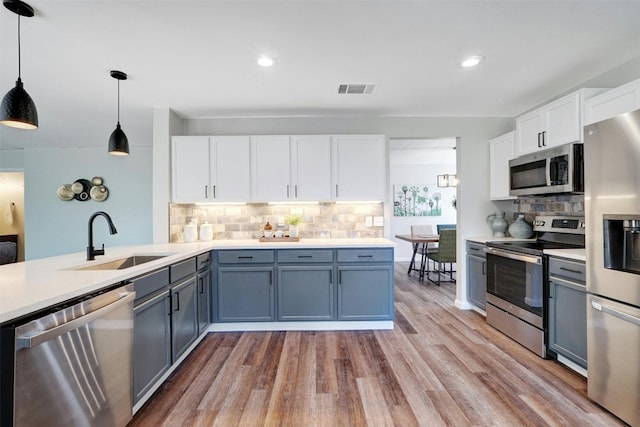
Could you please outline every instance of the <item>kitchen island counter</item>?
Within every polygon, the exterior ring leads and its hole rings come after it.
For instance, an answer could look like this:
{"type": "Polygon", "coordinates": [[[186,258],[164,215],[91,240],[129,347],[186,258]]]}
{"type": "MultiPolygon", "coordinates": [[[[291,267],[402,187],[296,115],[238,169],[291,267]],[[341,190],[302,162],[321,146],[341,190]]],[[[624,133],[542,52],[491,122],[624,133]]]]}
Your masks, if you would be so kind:
{"type": "Polygon", "coordinates": [[[208,242],[159,244],[106,247],[106,256],[101,256],[93,261],[86,261],[86,252],[81,252],[0,266],[0,324],[37,311],[133,278],[211,250],[240,249],[293,249],[316,248],[363,248],[382,247],[391,248],[396,245],[387,239],[379,238],[363,238],[361,239],[302,239],[298,242],[260,242],[256,240],[216,240],[208,242]],[[111,261],[133,255],[167,255],[158,259],[122,270],[82,270],[82,268],[111,261]]]}

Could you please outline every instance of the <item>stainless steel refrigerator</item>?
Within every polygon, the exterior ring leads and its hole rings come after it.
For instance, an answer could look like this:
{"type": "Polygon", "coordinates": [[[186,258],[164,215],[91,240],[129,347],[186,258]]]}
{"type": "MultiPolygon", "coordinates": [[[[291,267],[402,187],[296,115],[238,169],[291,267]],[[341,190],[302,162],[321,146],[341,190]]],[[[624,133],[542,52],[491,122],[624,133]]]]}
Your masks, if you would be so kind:
{"type": "Polygon", "coordinates": [[[632,426],[640,426],[640,110],[586,126],[584,132],[585,190],[587,292],[588,396],[632,426]]]}

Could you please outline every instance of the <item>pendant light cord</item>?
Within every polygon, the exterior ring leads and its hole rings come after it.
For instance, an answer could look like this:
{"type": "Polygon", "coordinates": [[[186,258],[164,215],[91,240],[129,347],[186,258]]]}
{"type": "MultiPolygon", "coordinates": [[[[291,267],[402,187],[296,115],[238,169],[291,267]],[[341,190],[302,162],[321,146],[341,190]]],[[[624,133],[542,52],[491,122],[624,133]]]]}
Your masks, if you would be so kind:
{"type": "Polygon", "coordinates": [[[118,95],[117,96],[118,100],[117,113],[117,123],[119,124],[120,105],[120,81],[118,78],[117,83],[117,91],[118,95]]]}
{"type": "Polygon", "coordinates": [[[18,23],[17,27],[18,31],[18,80],[22,79],[21,78],[21,47],[20,26],[20,14],[17,14],[18,18],[18,23]]]}

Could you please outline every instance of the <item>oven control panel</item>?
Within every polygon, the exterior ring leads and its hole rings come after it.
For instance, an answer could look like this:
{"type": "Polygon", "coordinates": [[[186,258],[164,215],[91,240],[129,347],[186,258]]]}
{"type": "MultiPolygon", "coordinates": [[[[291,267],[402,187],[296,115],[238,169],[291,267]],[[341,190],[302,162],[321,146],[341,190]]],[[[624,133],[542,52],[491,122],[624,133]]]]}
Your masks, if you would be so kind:
{"type": "Polygon", "coordinates": [[[534,231],[545,232],[555,232],[577,234],[585,234],[585,221],[584,217],[558,216],[537,216],[533,222],[533,227],[534,231]]]}

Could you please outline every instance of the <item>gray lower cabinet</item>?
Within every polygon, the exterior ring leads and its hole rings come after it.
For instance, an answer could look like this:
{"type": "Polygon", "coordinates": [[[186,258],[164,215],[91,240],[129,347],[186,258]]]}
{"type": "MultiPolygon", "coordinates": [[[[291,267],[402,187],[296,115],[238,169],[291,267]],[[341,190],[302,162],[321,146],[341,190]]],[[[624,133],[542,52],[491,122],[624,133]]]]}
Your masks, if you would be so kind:
{"type": "Polygon", "coordinates": [[[335,298],[336,300],[333,258],[334,251],[330,249],[321,250],[277,250],[278,274],[277,279],[278,319],[283,321],[312,320],[320,321],[329,320],[335,320],[335,298]]]}
{"type": "Polygon", "coordinates": [[[471,242],[467,242],[466,250],[467,256],[467,273],[468,295],[468,300],[474,305],[484,310],[486,309],[486,255],[483,244],[471,242]]]}
{"type": "Polygon", "coordinates": [[[216,287],[216,320],[222,322],[241,322],[272,321],[276,320],[275,311],[274,266],[274,250],[225,250],[216,252],[217,258],[216,287]]]}
{"type": "Polygon", "coordinates": [[[337,249],[337,273],[338,277],[337,320],[393,320],[394,316],[393,261],[393,249],[337,249]]]}
{"type": "Polygon", "coordinates": [[[171,366],[171,320],[170,293],[167,287],[169,283],[169,269],[165,268],[133,280],[136,293],[136,299],[134,303],[134,320],[133,381],[134,403],[138,402],[171,366]]]}
{"type": "Polygon", "coordinates": [[[582,262],[550,257],[549,262],[549,348],[558,354],[563,356],[584,368],[587,367],[586,293],[585,278],[585,266],[582,262]]]}
{"type": "Polygon", "coordinates": [[[197,277],[194,275],[176,284],[171,286],[171,306],[172,336],[172,361],[175,362],[197,338],[199,334],[198,321],[197,296],[197,277]]]}

